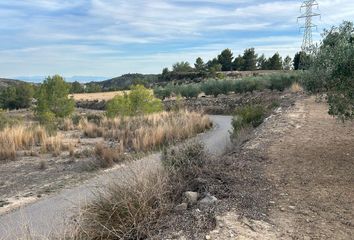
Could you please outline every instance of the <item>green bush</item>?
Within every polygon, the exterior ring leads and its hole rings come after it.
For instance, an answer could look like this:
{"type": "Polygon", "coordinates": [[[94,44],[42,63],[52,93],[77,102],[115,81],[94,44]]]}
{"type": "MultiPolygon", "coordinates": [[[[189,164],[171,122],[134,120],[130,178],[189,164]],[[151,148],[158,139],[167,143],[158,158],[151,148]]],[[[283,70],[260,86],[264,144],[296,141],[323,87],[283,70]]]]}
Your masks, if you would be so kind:
{"type": "Polygon", "coordinates": [[[263,106],[259,105],[249,105],[240,108],[236,110],[235,114],[232,120],[232,124],[234,132],[235,133],[239,132],[242,128],[249,127],[256,127],[260,125],[263,122],[266,115],[266,110],[263,106]]]}
{"type": "Polygon", "coordinates": [[[124,95],[114,97],[112,100],[108,101],[106,115],[109,117],[115,117],[119,115],[122,116],[129,116],[142,115],[162,111],[163,107],[161,100],[154,97],[153,93],[148,89],[141,85],[136,85],[131,88],[131,92],[129,94],[125,93],[124,95]]]}
{"type": "Polygon", "coordinates": [[[270,76],[270,89],[273,90],[283,91],[291,86],[295,81],[295,77],[292,75],[287,74],[277,75],[276,76],[275,74],[270,76]]]}
{"type": "Polygon", "coordinates": [[[34,94],[34,89],[32,85],[23,83],[16,86],[12,86],[7,88],[0,92],[0,107],[4,109],[14,109],[29,108],[31,105],[34,94]]]}
{"type": "Polygon", "coordinates": [[[188,84],[190,85],[185,85],[179,86],[179,94],[183,97],[190,98],[194,98],[198,97],[199,93],[201,92],[199,87],[195,84],[188,84]]]}
{"type": "Polygon", "coordinates": [[[164,99],[170,97],[172,93],[171,88],[168,88],[167,86],[165,87],[155,87],[154,89],[154,93],[155,97],[156,97],[163,100],[164,99]]]}
{"type": "Polygon", "coordinates": [[[47,78],[41,85],[37,93],[36,92],[37,104],[35,111],[36,115],[41,122],[42,123],[47,123],[48,121],[52,121],[56,118],[63,118],[68,116],[72,114],[75,108],[75,104],[74,100],[68,97],[69,93],[70,87],[64,80],[61,76],[55,74],[55,76],[47,78]]]}
{"type": "Polygon", "coordinates": [[[154,92],[156,96],[162,99],[169,96],[173,95],[180,95],[187,98],[196,97],[200,92],[204,92],[207,95],[212,95],[216,97],[221,94],[228,94],[229,92],[242,93],[257,91],[262,91],[266,89],[276,90],[283,91],[291,86],[295,82],[300,82],[302,74],[300,73],[283,73],[279,74],[275,74],[253,77],[247,77],[242,79],[236,80],[222,80],[210,79],[206,81],[200,83],[180,85],[168,85],[165,87],[161,87],[155,88],[154,92]]]}
{"type": "Polygon", "coordinates": [[[330,114],[341,118],[342,120],[354,118],[354,56],[354,26],[353,22],[345,22],[338,27],[333,27],[329,30],[325,30],[324,35],[323,33],[324,38],[312,57],[312,62],[303,84],[307,90],[313,93],[326,93],[328,97],[329,111],[330,114]]]}
{"type": "Polygon", "coordinates": [[[204,165],[206,158],[206,154],[204,150],[204,145],[200,142],[197,141],[193,142],[188,142],[177,147],[172,148],[168,150],[164,149],[162,156],[162,161],[164,168],[170,171],[180,171],[184,172],[195,167],[200,167],[204,165]]]}

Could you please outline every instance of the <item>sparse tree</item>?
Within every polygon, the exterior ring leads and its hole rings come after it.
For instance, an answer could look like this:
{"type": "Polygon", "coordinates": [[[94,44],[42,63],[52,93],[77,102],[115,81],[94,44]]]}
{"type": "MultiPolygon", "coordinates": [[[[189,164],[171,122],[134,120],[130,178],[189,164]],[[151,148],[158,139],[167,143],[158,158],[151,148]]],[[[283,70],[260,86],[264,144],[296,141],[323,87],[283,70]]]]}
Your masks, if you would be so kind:
{"type": "Polygon", "coordinates": [[[202,58],[198,57],[196,60],[195,64],[194,64],[196,71],[201,72],[205,72],[206,70],[206,65],[203,60],[202,58]]]}
{"type": "Polygon", "coordinates": [[[244,69],[244,58],[240,55],[237,56],[239,57],[236,57],[233,63],[233,69],[237,71],[240,71],[244,69]]]}
{"type": "Polygon", "coordinates": [[[283,66],[282,59],[279,54],[280,53],[275,53],[269,60],[269,69],[272,70],[282,70],[282,64],[283,66]]]}
{"type": "Polygon", "coordinates": [[[247,49],[244,51],[243,60],[244,61],[242,70],[249,71],[253,71],[257,69],[257,55],[254,48],[249,48],[251,49],[247,49]]]}
{"type": "Polygon", "coordinates": [[[222,68],[221,70],[224,71],[232,71],[233,63],[233,54],[231,50],[230,49],[226,49],[222,51],[220,55],[218,55],[218,62],[221,64],[222,68]]]}
{"type": "Polygon", "coordinates": [[[173,68],[173,72],[181,73],[192,72],[193,70],[193,68],[191,67],[189,62],[185,61],[180,61],[182,62],[178,62],[174,64],[172,68],[173,68]]]}
{"type": "Polygon", "coordinates": [[[262,54],[257,60],[257,68],[261,70],[267,70],[268,68],[269,63],[264,54],[262,54]]]}
{"type": "Polygon", "coordinates": [[[72,83],[71,86],[70,93],[83,93],[85,90],[83,85],[77,81],[76,81],[72,83]]]}
{"type": "Polygon", "coordinates": [[[291,57],[289,56],[288,56],[284,59],[283,64],[283,69],[286,70],[291,70],[292,66],[293,66],[291,57]]]}

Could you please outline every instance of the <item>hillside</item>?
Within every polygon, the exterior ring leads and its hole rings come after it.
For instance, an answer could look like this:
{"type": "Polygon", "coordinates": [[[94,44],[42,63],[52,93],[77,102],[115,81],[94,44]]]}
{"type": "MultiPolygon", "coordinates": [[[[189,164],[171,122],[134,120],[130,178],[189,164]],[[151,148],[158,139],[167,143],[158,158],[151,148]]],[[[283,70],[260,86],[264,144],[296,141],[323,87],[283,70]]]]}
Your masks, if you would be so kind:
{"type": "Polygon", "coordinates": [[[119,77],[114,78],[103,81],[90,82],[90,84],[96,84],[102,87],[102,89],[106,90],[110,90],[114,89],[118,90],[125,89],[129,88],[132,84],[147,84],[155,82],[158,80],[158,74],[141,74],[136,73],[132,74],[126,74],[119,77]]]}
{"type": "Polygon", "coordinates": [[[23,81],[11,79],[0,78],[0,90],[8,87],[11,86],[20,85],[18,84],[24,83],[23,81]]]}

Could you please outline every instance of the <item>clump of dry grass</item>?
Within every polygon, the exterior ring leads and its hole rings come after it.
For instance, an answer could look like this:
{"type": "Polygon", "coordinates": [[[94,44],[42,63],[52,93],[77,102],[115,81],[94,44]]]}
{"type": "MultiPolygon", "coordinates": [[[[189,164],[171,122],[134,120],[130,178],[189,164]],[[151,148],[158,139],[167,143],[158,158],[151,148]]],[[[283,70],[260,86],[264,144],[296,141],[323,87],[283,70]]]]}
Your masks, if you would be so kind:
{"type": "Polygon", "coordinates": [[[66,131],[75,130],[76,128],[74,124],[72,119],[68,118],[65,118],[60,125],[60,129],[64,131],[66,131]]]}
{"type": "Polygon", "coordinates": [[[88,137],[89,138],[93,138],[102,137],[103,135],[103,129],[96,125],[96,124],[89,122],[88,121],[85,125],[83,132],[84,136],[88,137]]]}
{"type": "Polygon", "coordinates": [[[104,168],[111,167],[116,163],[120,162],[124,159],[126,159],[121,155],[124,153],[122,149],[123,148],[117,147],[113,148],[105,146],[103,143],[99,143],[97,144],[96,144],[94,152],[95,152],[96,158],[99,162],[99,165],[104,168]]]}
{"type": "Polygon", "coordinates": [[[76,235],[73,239],[85,239],[89,240],[98,239],[145,239],[155,234],[157,229],[158,219],[171,209],[171,204],[169,200],[169,193],[167,190],[167,177],[163,172],[158,172],[153,174],[149,174],[146,178],[140,178],[136,177],[132,179],[124,179],[99,192],[95,201],[84,207],[79,223],[76,230],[76,235]]]}
{"type": "Polygon", "coordinates": [[[59,155],[64,151],[70,151],[71,145],[72,144],[64,144],[63,141],[61,134],[56,136],[48,137],[43,143],[41,147],[41,152],[44,153],[53,153],[51,154],[55,157],[61,156],[59,155]]]}
{"type": "Polygon", "coordinates": [[[9,127],[5,128],[4,130],[0,132],[0,160],[15,160],[16,156],[16,152],[20,150],[28,150],[33,146],[37,146],[42,144],[47,138],[46,130],[39,126],[31,128],[26,127],[22,125],[17,125],[19,126],[9,127]]]}
{"type": "Polygon", "coordinates": [[[291,85],[290,90],[293,94],[294,93],[303,92],[303,87],[297,82],[295,82],[291,85]]]}

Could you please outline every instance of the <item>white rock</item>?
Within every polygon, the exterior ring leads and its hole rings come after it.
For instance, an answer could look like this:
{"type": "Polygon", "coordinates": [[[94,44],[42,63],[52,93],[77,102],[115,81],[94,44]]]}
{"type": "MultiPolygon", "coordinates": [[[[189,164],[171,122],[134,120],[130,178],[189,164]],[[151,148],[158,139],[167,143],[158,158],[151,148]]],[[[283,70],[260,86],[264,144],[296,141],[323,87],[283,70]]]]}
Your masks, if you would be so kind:
{"type": "Polygon", "coordinates": [[[209,194],[208,194],[199,202],[202,204],[207,204],[207,205],[215,203],[218,199],[216,197],[209,194]]]}
{"type": "Polygon", "coordinates": [[[185,197],[186,200],[188,204],[195,204],[198,200],[199,194],[197,192],[193,192],[189,191],[184,193],[185,197]]]}
{"type": "Polygon", "coordinates": [[[175,207],[176,212],[177,211],[184,211],[188,208],[188,204],[186,203],[182,203],[180,204],[175,207]]]}

